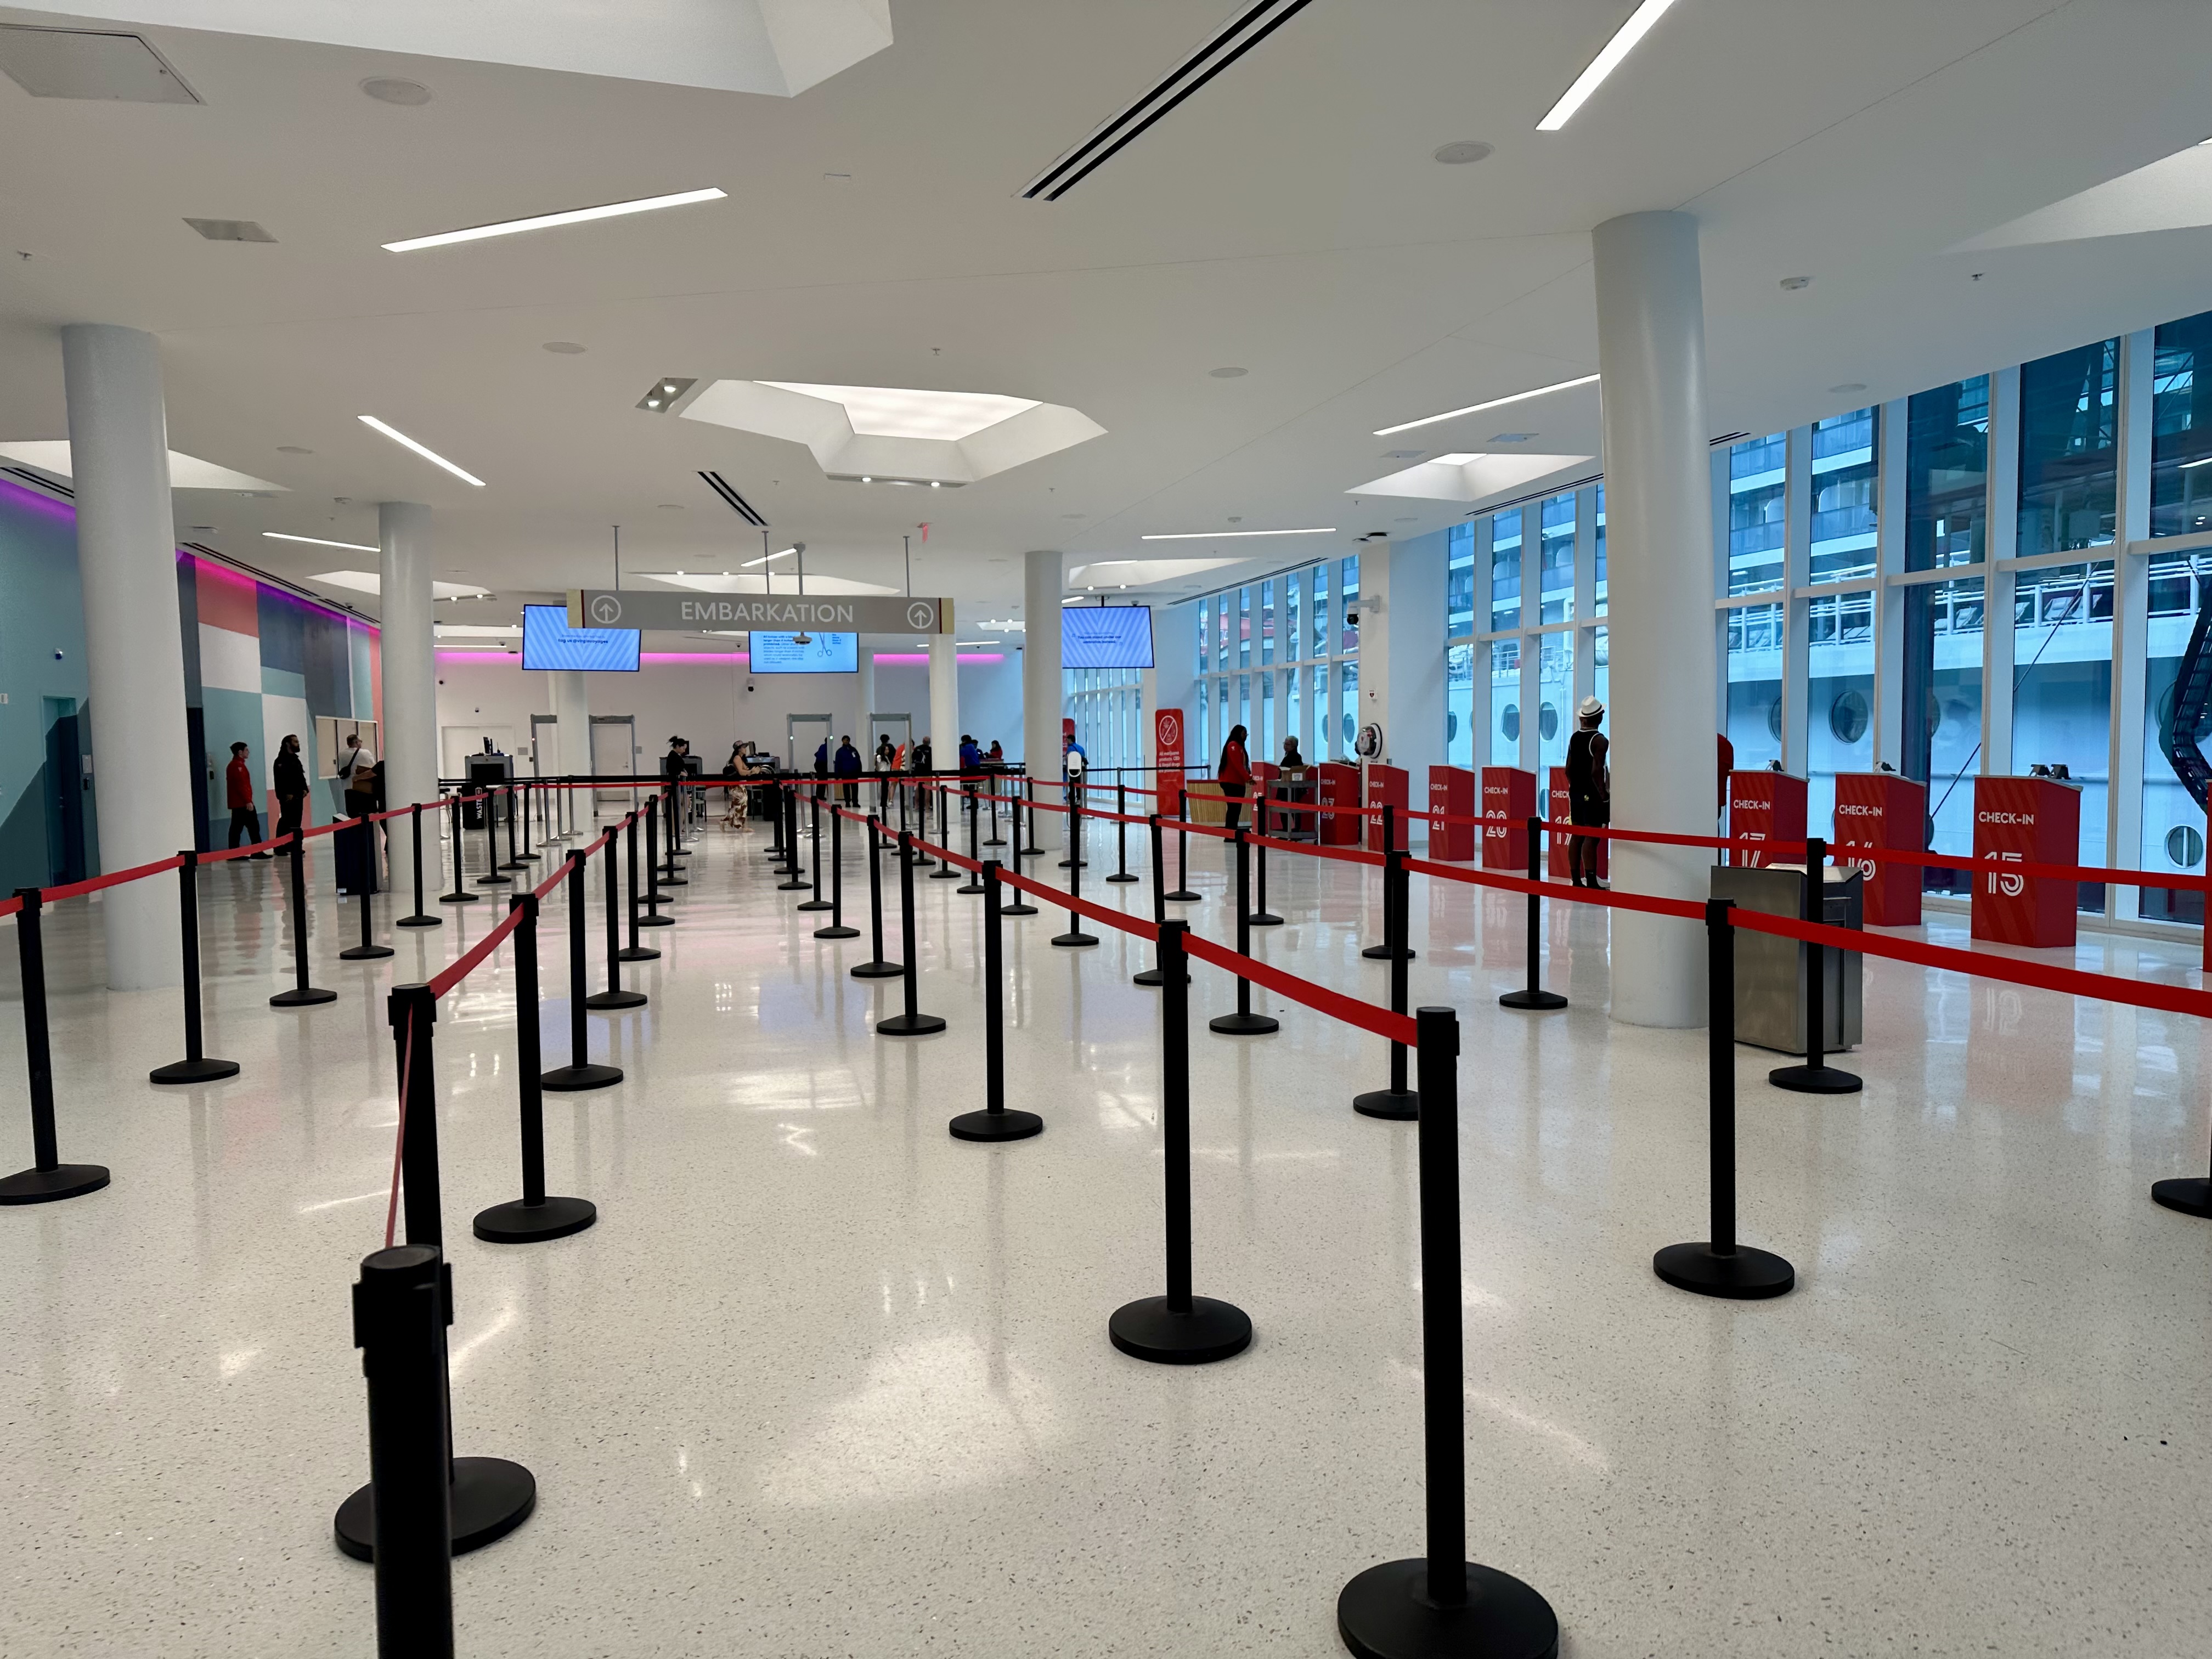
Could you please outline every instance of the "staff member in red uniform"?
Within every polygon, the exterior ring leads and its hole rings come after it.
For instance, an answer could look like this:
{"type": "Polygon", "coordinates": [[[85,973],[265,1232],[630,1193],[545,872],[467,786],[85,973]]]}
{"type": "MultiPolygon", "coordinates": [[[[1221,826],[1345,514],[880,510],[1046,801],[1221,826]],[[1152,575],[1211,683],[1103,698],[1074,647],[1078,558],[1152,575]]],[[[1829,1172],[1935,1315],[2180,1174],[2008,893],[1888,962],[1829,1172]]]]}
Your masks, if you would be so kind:
{"type": "Polygon", "coordinates": [[[1242,809],[1241,803],[1251,775],[1246,749],[1247,728],[1242,723],[1232,727],[1222,749],[1215,775],[1226,798],[1224,823],[1232,831],[1239,826],[1242,809]]]}
{"type": "MultiPolygon", "coordinates": [[[[231,744],[231,758],[225,770],[226,799],[231,816],[228,848],[240,847],[242,832],[246,844],[257,843],[262,839],[254,783],[247,763],[249,750],[247,744],[239,741],[231,744]]],[[[269,859],[274,855],[264,851],[248,855],[253,859],[269,859]]]]}

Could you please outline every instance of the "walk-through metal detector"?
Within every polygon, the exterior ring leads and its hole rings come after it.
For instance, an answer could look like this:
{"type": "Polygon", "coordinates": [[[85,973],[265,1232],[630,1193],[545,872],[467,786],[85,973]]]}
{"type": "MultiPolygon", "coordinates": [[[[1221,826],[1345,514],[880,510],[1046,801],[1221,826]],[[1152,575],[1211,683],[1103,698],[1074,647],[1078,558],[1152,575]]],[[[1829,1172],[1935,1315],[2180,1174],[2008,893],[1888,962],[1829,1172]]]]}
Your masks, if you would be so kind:
{"type": "Polygon", "coordinates": [[[871,713],[868,716],[867,745],[864,751],[864,768],[873,770],[875,750],[883,735],[890,735],[896,748],[904,749],[911,740],[912,718],[908,713],[871,713]]]}
{"type": "Polygon", "coordinates": [[[787,768],[795,773],[811,774],[816,749],[825,743],[830,744],[833,757],[835,750],[833,726],[834,715],[824,714],[793,714],[787,716],[787,768]]]}

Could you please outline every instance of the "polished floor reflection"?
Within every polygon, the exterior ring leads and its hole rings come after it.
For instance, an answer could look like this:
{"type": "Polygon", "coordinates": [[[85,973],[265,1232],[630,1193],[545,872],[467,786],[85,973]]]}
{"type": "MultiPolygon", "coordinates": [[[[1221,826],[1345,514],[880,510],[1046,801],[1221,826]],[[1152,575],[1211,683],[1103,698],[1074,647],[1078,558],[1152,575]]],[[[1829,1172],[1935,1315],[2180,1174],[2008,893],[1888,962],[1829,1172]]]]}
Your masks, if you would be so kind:
{"type": "MultiPolygon", "coordinates": [[[[992,1148],[951,1139],[945,1119],[981,1103],[980,901],[920,880],[921,1004],[951,1029],[915,1042],[873,1036],[898,988],[846,975],[868,954],[861,862],[848,842],[849,943],[817,943],[750,836],[709,830],[636,978],[651,1006],[591,1024],[594,1049],[629,1070],[619,1089],[547,1100],[550,1186],[600,1205],[597,1227],[550,1245],[501,1249],[469,1237],[470,1214],[517,1194],[513,981],[503,954],[444,1004],[437,1029],[447,1224],[458,1290],[452,1380],[459,1449],[524,1460],[542,1482],[537,1516],[455,1569],[461,1650],[473,1656],[1333,1656],[1335,1593],[1353,1572],[1422,1544],[1413,1128],[1354,1116],[1349,1098],[1385,1078],[1381,1043],[1259,994],[1285,1030],[1264,1040],[1208,1036],[1234,987],[1202,967],[1193,988],[1196,1288],[1245,1307],[1258,1334],[1245,1356],[1197,1370],[1146,1366],[1108,1345],[1106,1315],[1161,1279],[1157,1003],[1133,940],[1054,951],[1055,914],[1007,924],[1009,1102],[1045,1114],[1042,1138],[992,1148]]],[[[1413,1000],[1461,1010],[1469,1506],[1473,1549],[1552,1598],[1575,1657],[2197,1652],[2212,1606],[2203,1547],[2212,1474],[2212,1229],[2149,1204],[2151,1180],[2202,1169],[2207,1135],[2203,1037],[2197,1022],[1869,962],[1863,1096],[1814,1099],[1769,1089],[1763,1052],[1741,1052],[1742,1235],[1795,1261],[1802,1288],[1775,1304],[1712,1304],[1660,1285],[1650,1254],[1705,1227],[1705,1036],[1611,1025],[1601,914],[1549,918],[1547,977],[1574,1006],[1533,1018],[1494,1006],[1522,975],[1520,901],[1415,882],[1413,1000]]],[[[289,969],[287,918],[270,866],[227,865],[206,875],[210,1051],[242,1062],[240,1078],[199,1090],[157,1091],[144,1073],[179,1053],[174,992],[107,995],[83,902],[49,917],[62,1154],[113,1167],[102,1194],[0,1216],[0,1650],[13,1655],[370,1654],[370,1576],[330,1544],[331,1510],[366,1472],[363,1388],[347,1308],[356,1261],[381,1240],[395,1111],[383,988],[425,977],[491,925],[489,903],[397,940],[392,963],[341,963],[355,918],[317,911],[314,975],[337,1002],[280,1016],[264,1004],[289,969]]],[[[1348,866],[1277,860],[1261,952],[1332,987],[1380,998],[1378,882],[1348,866]]],[[[13,964],[0,969],[0,1166],[28,1162],[13,964]]],[[[2084,966],[2188,978],[2187,951],[2085,935],[2084,966]]],[[[545,928],[548,1057],[566,1059],[565,911],[545,928]]],[[[1219,847],[1193,847],[1194,922],[1228,936],[1219,847]]],[[[1144,909],[1149,888],[1103,886],[1114,842],[1097,830],[1088,894],[1144,909]]]]}

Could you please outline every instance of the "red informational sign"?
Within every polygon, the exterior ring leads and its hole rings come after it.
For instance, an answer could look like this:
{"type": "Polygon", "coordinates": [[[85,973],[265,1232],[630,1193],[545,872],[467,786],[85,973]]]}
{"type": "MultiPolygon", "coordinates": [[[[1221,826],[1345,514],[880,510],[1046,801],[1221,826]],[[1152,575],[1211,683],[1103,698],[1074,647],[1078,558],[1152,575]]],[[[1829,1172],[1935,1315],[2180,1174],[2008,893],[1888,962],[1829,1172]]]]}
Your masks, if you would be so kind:
{"type": "MultiPolygon", "coordinates": [[[[1377,807],[1389,805],[1402,810],[1408,805],[1410,777],[1407,769],[1371,762],[1366,769],[1367,789],[1366,806],[1377,807]]],[[[1379,816],[1369,818],[1366,842],[1369,851],[1387,851],[1383,842],[1382,822],[1379,816]]],[[[1402,849],[1408,844],[1401,817],[1395,834],[1398,847],[1402,849]]]]}
{"type": "Polygon", "coordinates": [[[1849,858],[1844,849],[1853,843],[1915,853],[1924,849],[1927,786],[1894,773],[1839,774],[1837,778],[1833,830],[1834,860],[1838,866],[1858,868],[1863,878],[1863,921],[1869,926],[1908,927],[1920,923],[1923,872],[1919,866],[1849,858]]]}
{"type": "Polygon", "coordinates": [[[2028,862],[2063,865],[2079,863],[2080,788],[2039,778],[1987,776],[1975,779],[1973,857],[1993,866],[1975,875],[1971,900],[1972,938],[2038,948],[2070,947],[2075,943],[2078,895],[2077,884],[2065,879],[2004,873],[2005,865],[2028,862]]]}
{"type": "Polygon", "coordinates": [[[1480,773],[1482,831],[1480,858],[1483,867],[1525,873],[1528,857],[1527,820],[1536,812],[1536,778],[1532,772],[1511,767],[1484,767],[1480,773]]]}
{"type": "MultiPolygon", "coordinates": [[[[1569,823],[1571,815],[1571,793],[1565,769],[1558,765],[1549,769],[1547,820],[1556,824],[1569,823]]],[[[1552,835],[1547,857],[1547,869],[1551,877],[1563,878],[1571,876],[1569,837],[1563,832],[1552,835]]],[[[1609,842],[1601,838],[1593,842],[1596,850],[1595,872],[1601,878],[1609,875],[1609,842]]]]}
{"type": "MultiPolygon", "coordinates": [[[[1332,761],[1317,766],[1316,805],[1322,808],[1350,808],[1360,805],[1360,775],[1358,767],[1332,761]]],[[[1355,812],[1322,811],[1319,815],[1321,844],[1345,846],[1356,845],[1359,839],[1360,819],[1355,812]]]]}
{"type": "Polygon", "coordinates": [[[1154,711],[1154,726],[1156,810],[1163,817],[1178,815],[1184,780],[1184,729],[1182,711],[1179,708],[1161,708],[1154,711]]]}
{"type": "MultiPolygon", "coordinates": [[[[1433,814],[1453,816],[1471,820],[1477,816],[1476,775],[1467,769],[1432,764],[1428,769],[1428,811],[1433,814]]],[[[1476,856],[1476,827],[1474,823],[1431,822],[1429,829],[1428,855],[1433,860],[1471,862],[1476,856]]]]}
{"type": "MultiPolygon", "coordinates": [[[[1729,774],[1728,818],[1729,839],[1802,842],[1807,835],[1807,786],[1804,779],[1769,770],[1736,771],[1729,774]]],[[[1753,866],[1773,861],[1759,854],[1737,850],[1730,852],[1730,863],[1753,866]]],[[[1784,862],[1802,862],[1801,854],[1782,854],[1784,862]]]]}

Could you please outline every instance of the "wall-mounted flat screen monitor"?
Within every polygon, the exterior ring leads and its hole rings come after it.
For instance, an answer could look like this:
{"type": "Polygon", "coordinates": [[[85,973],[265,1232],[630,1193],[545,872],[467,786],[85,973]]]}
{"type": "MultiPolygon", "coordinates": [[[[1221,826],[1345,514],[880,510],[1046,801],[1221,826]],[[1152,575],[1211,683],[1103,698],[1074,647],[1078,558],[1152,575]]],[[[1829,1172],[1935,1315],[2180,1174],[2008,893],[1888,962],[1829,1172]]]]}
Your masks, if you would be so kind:
{"type": "Polygon", "coordinates": [[[752,631],[749,635],[748,650],[750,671],[753,674],[857,673],[857,633],[810,632],[803,644],[793,633],[752,631]]]}
{"type": "Polygon", "coordinates": [[[1085,605],[1062,609],[1062,669],[1095,668],[1099,669],[1152,668],[1154,665],[1151,608],[1144,605],[1085,605]]]}
{"type": "Polygon", "coordinates": [[[525,605],[522,663],[524,670],[609,672],[637,672],[641,666],[641,635],[637,629],[580,629],[570,627],[564,605],[525,605]]]}

